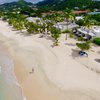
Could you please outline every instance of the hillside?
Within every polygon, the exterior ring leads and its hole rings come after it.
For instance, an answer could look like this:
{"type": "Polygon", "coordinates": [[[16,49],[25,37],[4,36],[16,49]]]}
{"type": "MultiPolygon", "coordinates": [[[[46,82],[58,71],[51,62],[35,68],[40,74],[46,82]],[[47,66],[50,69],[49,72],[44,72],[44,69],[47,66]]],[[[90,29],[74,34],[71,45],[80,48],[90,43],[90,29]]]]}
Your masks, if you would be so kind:
{"type": "Polygon", "coordinates": [[[34,4],[23,1],[17,1],[19,2],[14,2],[2,4],[0,5],[0,9],[10,9],[15,7],[16,8],[20,7],[21,8],[31,6],[34,4]]]}
{"type": "Polygon", "coordinates": [[[19,11],[21,14],[25,14],[30,16],[30,15],[34,14],[35,10],[32,8],[36,8],[35,7],[32,3],[26,2],[24,0],[20,0],[17,2],[6,3],[1,5],[0,6],[0,11],[5,12],[15,12],[19,11]]]}
{"type": "Polygon", "coordinates": [[[93,9],[91,8],[100,8],[99,4],[100,6],[100,1],[96,2],[98,1],[88,0],[45,0],[43,1],[38,3],[37,6],[42,9],[46,9],[57,10],[63,10],[67,7],[71,9],[77,8],[81,9],[85,9],[89,8],[93,9]]]}

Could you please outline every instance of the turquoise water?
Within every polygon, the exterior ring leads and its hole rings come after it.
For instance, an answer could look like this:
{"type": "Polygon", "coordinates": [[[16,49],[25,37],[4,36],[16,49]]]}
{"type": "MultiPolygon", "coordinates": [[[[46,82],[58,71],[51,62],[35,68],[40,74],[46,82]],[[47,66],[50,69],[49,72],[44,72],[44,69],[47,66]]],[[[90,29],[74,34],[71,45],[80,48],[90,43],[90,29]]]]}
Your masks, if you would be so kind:
{"type": "Polygon", "coordinates": [[[100,12],[91,12],[87,14],[93,15],[96,14],[100,14],[100,12]]]}
{"type": "Polygon", "coordinates": [[[22,92],[20,87],[18,85],[16,78],[13,73],[13,66],[12,61],[8,58],[10,57],[7,57],[4,53],[0,51],[0,100],[23,100],[22,92]]]}

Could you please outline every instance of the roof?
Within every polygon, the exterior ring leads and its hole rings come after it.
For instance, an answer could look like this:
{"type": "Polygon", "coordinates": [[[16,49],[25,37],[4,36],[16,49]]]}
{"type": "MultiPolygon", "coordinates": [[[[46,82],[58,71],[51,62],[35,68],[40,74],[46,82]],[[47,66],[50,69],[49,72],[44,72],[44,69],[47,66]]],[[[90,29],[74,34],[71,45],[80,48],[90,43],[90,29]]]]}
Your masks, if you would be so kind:
{"type": "Polygon", "coordinates": [[[81,14],[91,12],[88,10],[77,10],[72,12],[75,14],[81,14]]]}
{"type": "Polygon", "coordinates": [[[87,14],[93,15],[96,14],[100,14],[100,12],[91,12],[87,14]]]}

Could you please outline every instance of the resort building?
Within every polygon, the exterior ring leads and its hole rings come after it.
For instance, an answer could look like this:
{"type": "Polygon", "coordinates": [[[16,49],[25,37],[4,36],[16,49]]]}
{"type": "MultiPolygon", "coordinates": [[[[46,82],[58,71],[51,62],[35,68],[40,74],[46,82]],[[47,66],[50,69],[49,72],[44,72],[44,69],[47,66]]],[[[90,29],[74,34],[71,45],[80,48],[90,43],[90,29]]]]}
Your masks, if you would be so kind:
{"type": "Polygon", "coordinates": [[[77,29],[77,32],[76,30],[75,35],[80,36],[78,37],[83,36],[84,39],[90,39],[96,37],[100,37],[100,26],[93,26],[91,30],[83,27],[77,29]]]}
{"type": "Polygon", "coordinates": [[[72,12],[77,15],[83,14],[86,14],[90,12],[90,10],[76,10],[72,12]]]}

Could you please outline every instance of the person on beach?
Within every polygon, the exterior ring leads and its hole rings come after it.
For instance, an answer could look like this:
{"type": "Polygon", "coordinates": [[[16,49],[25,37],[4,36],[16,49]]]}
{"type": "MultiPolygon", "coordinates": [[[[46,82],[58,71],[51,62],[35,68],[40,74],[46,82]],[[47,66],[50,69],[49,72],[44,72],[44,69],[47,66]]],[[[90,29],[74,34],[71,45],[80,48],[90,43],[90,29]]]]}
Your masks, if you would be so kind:
{"type": "Polygon", "coordinates": [[[34,69],[33,67],[31,72],[28,73],[33,74],[34,73],[34,69]]]}

